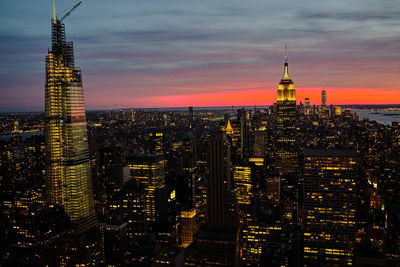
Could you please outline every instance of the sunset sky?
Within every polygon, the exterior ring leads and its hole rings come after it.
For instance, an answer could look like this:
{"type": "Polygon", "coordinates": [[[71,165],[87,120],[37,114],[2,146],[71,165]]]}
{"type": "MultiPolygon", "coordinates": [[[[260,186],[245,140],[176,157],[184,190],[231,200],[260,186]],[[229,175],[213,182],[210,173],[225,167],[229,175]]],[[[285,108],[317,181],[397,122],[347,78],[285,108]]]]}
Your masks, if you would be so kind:
{"type": "MultiPolygon", "coordinates": [[[[308,96],[313,104],[320,104],[320,92],[324,86],[327,91],[327,104],[400,104],[400,5],[398,0],[334,0],[330,1],[312,0],[297,1],[237,0],[112,0],[83,0],[83,4],[64,20],[68,41],[74,41],[76,66],[82,69],[87,109],[108,109],[154,107],[270,105],[275,102],[277,86],[283,73],[284,46],[287,42],[289,53],[289,72],[295,84],[298,103],[308,96]]],[[[19,111],[44,111],[45,58],[50,44],[50,20],[52,13],[51,0],[0,1],[0,112],[19,111]]],[[[66,0],[56,0],[56,8],[60,17],[78,1],[66,0]]]]}

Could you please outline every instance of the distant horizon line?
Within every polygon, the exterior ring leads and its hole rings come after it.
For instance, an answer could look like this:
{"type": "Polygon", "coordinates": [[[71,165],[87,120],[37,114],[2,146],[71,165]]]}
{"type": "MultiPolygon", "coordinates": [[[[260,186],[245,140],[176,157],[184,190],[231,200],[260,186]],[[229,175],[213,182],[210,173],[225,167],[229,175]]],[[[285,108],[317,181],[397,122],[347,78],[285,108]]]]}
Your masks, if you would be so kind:
{"type": "MultiPolygon", "coordinates": [[[[185,109],[186,111],[189,107],[193,107],[194,111],[196,108],[197,110],[206,109],[210,110],[215,109],[221,109],[244,108],[255,108],[253,107],[263,108],[272,106],[277,103],[269,105],[240,105],[218,106],[193,106],[187,105],[189,106],[167,107],[139,107],[141,108],[135,107],[108,108],[102,109],[86,109],[85,112],[107,111],[128,110],[132,109],[137,110],[181,110],[185,109]]],[[[348,107],[355,106],[353,107],[362,106],[382,106],[380,107],[389,106],[399,106],[400,109],[400,102],[395,104],[327,104],[327,106],[344,106],[348,107]]],[[[12,114],[40,113],[45,113],[44,109],[43,111],[8,111],[0,112],[1,115],[12,114]]],[[[321,106],[315,104],[309,106],[321,106]]],[[[295,104],[298,105],[300,104],[295,104]]]]}

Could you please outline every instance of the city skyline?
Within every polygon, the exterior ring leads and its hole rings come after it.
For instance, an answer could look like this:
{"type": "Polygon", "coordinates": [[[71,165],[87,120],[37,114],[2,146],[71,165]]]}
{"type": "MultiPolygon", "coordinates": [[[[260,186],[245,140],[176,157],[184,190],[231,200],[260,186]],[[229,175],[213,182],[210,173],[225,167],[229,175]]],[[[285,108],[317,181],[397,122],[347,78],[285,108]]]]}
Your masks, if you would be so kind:
{"type": "MultiPolygon", "coordinates": [[[[176,1],[166,6],[157,1],[132,3],[85,2],[68,21],[67,33],[78,46],[77,63],[85,73],[84,82],[86,109],[105,109],[198,106],[232,106],[271,105],[276,98],[276,85],[281,75],[284,43],[288,43],[291,68],[296,84],[298,103],[308,97],[312,104],[320,104],[320,95],[323,88],[327,89],[327,104],[399,104],[400,93],[398,73],[400,69],[397,43],[399,39],[399,10],[394,1],[370,1],[366,6],[355,0],[348,3],[316,3],[312,1],[299,5],[289,1],[282,4],[264,3],[244,5],[240,2],[204,4],[176,1]],[[284,22],[277,12],[285,8],[284,22]]],[[[51,12],[51,1],[37,1],[33,3],[23,2],[2,4],[3,15],[0,22],[7,27],[1,30],[3,42],[0,48],[2,63],[0,67],[0,91],[4,97],[0,101],[0,112],[44,111],[43,74],[43,54],[48,46],[49,16],[51,12]]],[[[58,1],[56,5],[60,15],[77,2],[66,3],[58,1]]]]}

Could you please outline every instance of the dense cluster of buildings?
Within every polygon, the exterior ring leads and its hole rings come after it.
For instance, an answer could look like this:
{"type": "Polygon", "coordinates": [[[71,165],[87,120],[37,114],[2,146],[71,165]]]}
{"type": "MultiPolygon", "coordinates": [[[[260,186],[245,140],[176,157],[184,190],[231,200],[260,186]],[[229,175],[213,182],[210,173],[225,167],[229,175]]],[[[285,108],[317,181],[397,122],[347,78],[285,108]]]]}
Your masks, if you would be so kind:
{"type": "Polygon", "coordinates": [[[1,228],[0,265],[96,266],[336,266],[351,265],[368,266],[397,265],[400,260],[400,123],[388,126],[367,120],[360,121],[351,111],[327,104],[327,93],[323,89],[321,105],[311,105],[310,100],[297,104],[294,82],[290,77],[287,54],[284,65],[284,74],[278,86],[277,103],[265,109],[234,109],[171,111],[146,111],[134,109],[85,113],[81,73],[75,66],[72,43],[66,41],[64,25],[54,14],[52,21],[52,46],[46,58],[46,114],[11,116],[16,121],[29,121],[32,129],[44,128],[44,135],[23,136],[18,122],[10,124],[10,116],[1,116],[1,123],[12,125],[15,136],[0,142],[0,185],[1,228]]]}

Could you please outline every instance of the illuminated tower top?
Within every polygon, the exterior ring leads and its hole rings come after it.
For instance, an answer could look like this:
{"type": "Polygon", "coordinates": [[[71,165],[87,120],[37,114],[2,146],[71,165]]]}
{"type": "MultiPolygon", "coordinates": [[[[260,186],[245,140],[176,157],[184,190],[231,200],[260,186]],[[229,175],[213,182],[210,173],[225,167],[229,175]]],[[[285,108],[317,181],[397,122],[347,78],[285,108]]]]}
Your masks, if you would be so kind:
{"type": "Polygon", "coordinates": [[[287,48],[287,44],[285,44],[285,59],[284,70],[284,74],[282,79],[285,80],[290,80],[289,74],[288,71],[288,57],[287,48]]]}
{"type": "Polygon", "coordinates": [[[289,75],[288,66],[288,60],[287,45],[285,45],[285,55],[284,72],[283,76],[279,84],[278,91],[277,99],[278,103],[283,101],[287,101],[296,102],[296,95],[295,91],[294,84],[289,75]]]}

